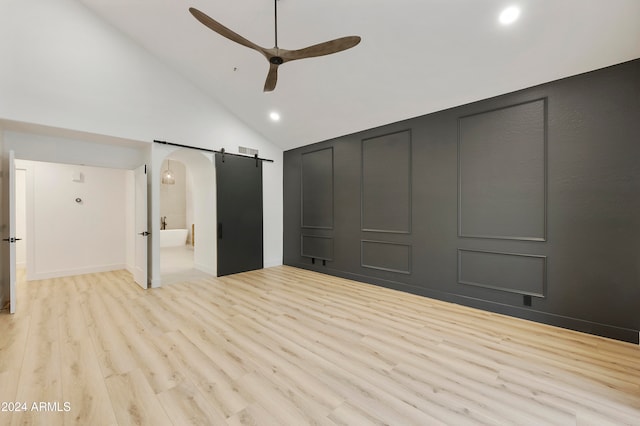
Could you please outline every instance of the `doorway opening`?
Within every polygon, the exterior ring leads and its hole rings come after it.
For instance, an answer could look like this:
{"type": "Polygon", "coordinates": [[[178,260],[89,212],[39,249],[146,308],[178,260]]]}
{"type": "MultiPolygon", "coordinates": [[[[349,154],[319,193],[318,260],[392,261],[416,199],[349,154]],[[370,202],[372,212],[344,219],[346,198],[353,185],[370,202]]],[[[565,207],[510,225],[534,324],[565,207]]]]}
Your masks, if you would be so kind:
{"type": "Polygon", "coordinates": [[[27,281],[123,269],[132,270],[133,264],[132,256],[134,243],[133,215],[134,207],[132,200],[133,189],[133,170],[15,159],[15,203],[16,233],[21,239],[16,246],[16,265],[27,281]]]}
{"type": "Polygon", "coordinates": [[[162,285],[216,275],[215,182],[214,168],[211,156],[192,150],[180,149],[170,153],[162,162],[160,170],[160,229],[155,230],[160,237],[160,272],[162,285]],[[170,175],[171,179],[162,179],[170,175]]]}

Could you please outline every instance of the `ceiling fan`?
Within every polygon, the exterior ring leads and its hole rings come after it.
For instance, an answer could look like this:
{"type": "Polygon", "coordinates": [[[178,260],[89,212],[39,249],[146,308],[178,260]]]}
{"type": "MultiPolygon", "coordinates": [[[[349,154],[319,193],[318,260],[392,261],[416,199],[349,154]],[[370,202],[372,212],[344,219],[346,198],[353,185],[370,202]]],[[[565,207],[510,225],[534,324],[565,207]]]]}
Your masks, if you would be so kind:
{"type": "Polygon", "coordinates": [[[278,47],[277,19],[277,0],[274,0],[275,6],[274,10],[275,32],[275,46],[272,48],[264,48],[246,39],[213,19],[196,8],[189,8],[190,13],[199,21],[207,27],[228,39],[242,45],[255,50],[262,54],[269,61],[270,65],[269,71],[264,86],[264,92],[274,91],[277,81],[278,66],[284,63],[295,60],[326,55],[339,52],[356,46],[362,39],[358,36],[351,36],[343,37],[314,45],[302,49],[292,50],[282,49],[278,47]]]}

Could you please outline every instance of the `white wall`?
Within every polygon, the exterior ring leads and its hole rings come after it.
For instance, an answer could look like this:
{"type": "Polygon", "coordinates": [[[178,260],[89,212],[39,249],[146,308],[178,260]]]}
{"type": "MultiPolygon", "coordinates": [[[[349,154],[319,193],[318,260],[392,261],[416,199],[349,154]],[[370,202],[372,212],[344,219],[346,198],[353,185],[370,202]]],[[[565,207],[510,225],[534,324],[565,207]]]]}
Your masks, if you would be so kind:
{"type": "MultiPolygon", "coordinates": [[[[57,163],[67,164],[88,165],[92,166],[133,170],[137,167],[149,161],[149,147],[145,145],[133,147],[92,142],[86,140],[67,137],[50,136],[23,132],[4,130],[5,150],[13,150],[17,159],[57,163]]],[[[81,138],[82,134],[73,137],[81,138]]]]}
{"type": "Polygon", "coordinates": [[[217,232],[216,193],[215,170],[213,166],[214,161],[211,155],[206,156],[198,154],[203,157],[206,157],[206,161],[191,161],[188,163],[190,172],[194,180],[200,184],[193,186],[192,200],[193,216],[193,221],[196,231],[196,240],[194,248],[194,267],[202,271],[215,275],[217,274],[217,232]]]}
{"type": "Polygon", "coordinates": [[[26,169],[27,231],[29,238],[27,246],[27,280],[38,279],[122,269],[126,267],[126,226],[127,204],[126,188],[128,171],[124,170],[28,161],[23,161],[20,165],[26,169]]]}
{"type": "MultiPolygon", "coordinates": [[[[282,263],[282,179],[283,155],[282,150],[246,126],[243,122],[126,37],[96,17],[79,2],[72,0],[0,0],[0,57],[4,58],[0,71],[0,119],[30,123],[147,142],[157,139],[214,149],[224,148],[229,152],[236,152],[239,144],[259,149],[261,157],[274,159],[276,163],[265,163],[263,171],[265,267],[282,263]]],[[[152,193],[152,229],[159,227],[158,207],[154,200],[159,194],[152,193]]]]}

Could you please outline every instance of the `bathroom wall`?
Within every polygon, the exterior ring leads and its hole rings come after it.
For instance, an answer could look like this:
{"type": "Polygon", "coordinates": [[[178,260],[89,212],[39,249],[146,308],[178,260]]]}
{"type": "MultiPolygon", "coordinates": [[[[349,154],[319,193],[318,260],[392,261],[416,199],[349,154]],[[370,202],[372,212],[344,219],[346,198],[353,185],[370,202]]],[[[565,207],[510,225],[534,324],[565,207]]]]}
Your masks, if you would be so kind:
{"type": "Polygon", "coordinates": [[[27,249],[27,280],[41,279],[126,268],[126,239],[127,213],[130,209],[126,188],[128,170],[17,160],[17,166],[26,170],[27,249]]]}
{"type": "Polygon", "coordinates": [[[186,229],[186,168],[184,164],[175,160],[165,160],[162,165],[161,170],[164,171],[168,168],[175,174],[175,184],[166,184],[162,183],[160,187],[160,217],[166,217],[167,229],[186,229]]]}

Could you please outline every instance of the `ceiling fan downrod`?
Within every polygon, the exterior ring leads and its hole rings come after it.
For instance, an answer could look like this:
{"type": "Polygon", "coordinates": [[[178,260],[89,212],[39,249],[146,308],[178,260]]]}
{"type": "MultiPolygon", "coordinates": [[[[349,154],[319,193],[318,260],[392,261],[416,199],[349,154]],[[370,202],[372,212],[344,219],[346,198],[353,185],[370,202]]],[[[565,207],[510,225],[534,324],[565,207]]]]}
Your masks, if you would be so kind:
{"type": "MultiPolygon", "coordinates": [[[[277,8],[277,4],[278,0],[274,0],[274,16],[275,40],[275,44],[274,48],[277,52],[279,51],[278,42],[278,25],[277,8]]],[[[280,65],[285,62],[284,61],[282,57],[275,55],[277,56],[271,56],[268,61],[272,64],[276,65],[280,65]]]]}
{"type": "Polygon", "coordinates": [[[277,1],[279,0],[274,0],[274,20],[275,26],[274,24],[275,32],[275,47],[277,50],[278,46],[278,30],[277,7],[277,1]]]}

